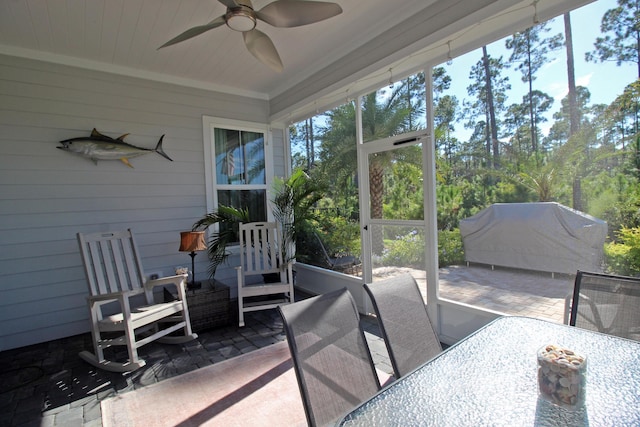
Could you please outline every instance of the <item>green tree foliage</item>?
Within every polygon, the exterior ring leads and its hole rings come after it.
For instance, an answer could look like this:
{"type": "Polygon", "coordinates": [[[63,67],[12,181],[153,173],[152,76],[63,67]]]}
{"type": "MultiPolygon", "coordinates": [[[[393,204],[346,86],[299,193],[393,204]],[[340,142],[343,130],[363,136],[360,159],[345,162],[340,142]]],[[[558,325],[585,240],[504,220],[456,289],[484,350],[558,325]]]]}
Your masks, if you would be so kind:
{"type": "Polygon", "coordinates": [[[459,105],[457,98],[454,96],[446,95],[437,100],[434,113],[434,119],[436,130],[436,149],[443,154],[446,160],[449,164],[453,163],[455,154],[458,148],[456,143],[456,139],[451,136],[455,129],[455,124],[458,113],[459,105]]]}
{"type": "Polygon", "coordinates": [[[622,154],[630,159],[630,165],[636,176],[640,178],[640,79],[626,87],[622,95],[618,96],[614,102],[608,108],[605,114],[614,119],[617,126],[620,144],[621,144],[622,154]]]}
{"type": "MultiPolygon", "coordinates": [[[[390,88],[368,94],[362,97],[362,111],[363,137],[366,142],[419,129],[424,126],[424,95],[424,75],[418,74],[394,85],[390,88]]],[[[345,202],[357,203],[357,189],[355,182],[357,168],[356,147],[355,106],[350,102],[327,113],[328,120],[322,136],[322,147],[320,151],[320,167],[318,173],[323,175],[324,182],[331,182],[329,198],[340,207],[345,202]]],[[[371,215],[375,218],[384,218],[384,200],[385,170],[391,167],[395,154],[390,152],[379,154],[370,158],[369,183],[371,195],[371,215]]],[[[374,237],[374,251],[382,252],[382,235],[374,237]]]]}
{"type": "Polygon", "coordinates": [[[520,172],[516,175],[519,181],[519,183],[527,188],[532,192],[536,194],[538,202],[547,202],[554,201],[555,188],[558,184],[560,171],[556,162],[549,162],[536,166],[531,166],[528,172],[520,172]]]}
{"type": "Polygon", "coordinates": [[[516,69],[520,70],[522,75],[522,81],[528,84],[529,89],[528,93],[529,107],[529,128],[531,136],[531,145],[533,153],[538,150],[537,139],[538,134],[536,125],[533,83],[536,78],[536,74],[547,61],[548,54],[562,47],[564,40],[562,34],[557,34],[551,37],[542,37],[551,30],[546,22],[529,28],[522,32],[518,32],[510,38],[506,39],[505,44],[506,48],[513,51],[509,59],[510,63],[517,63],[516,69]]]}
{"type": "Polygon", "coordinates": [[[517,145],[519,152],[527,157],[535,153],[536,143],[531,139],[532,135],[538,135],[540,132],[540,124],[545,123],[547,120],[544,114],[553,106],[553,98],[542,92],[535,90],[522,98],[522,103],[512,107],[509,111],[518,112],[532,111],[533,113],[529,120],[524,119],[524,116],[513,120],[522,124],[520,128],[515,129],[516,135],[518,135],[517,145]],[[534,125],[534,132],[531,132],[530,125],[534,125]],[[519,151],[523,149],[526,151],[519,151]]]}
{"type": "Polygon", "coordinates": [[[603,35],[597,38],[594,44],[595,50],[585,54],[586,61],[615,61],[618,66],[625,62],[632,62],[637,64],[638,70],[638,76],[640,79],[640,0],[618,0],[618,7],[606,11],[602,18],[600,30],[603,35]]]}
{"type": "Polygon", "coordinates": [[[472,68],[469,76],[472,83],[467,88],[467,93],[471,96],[471,100],[463,102],[466,121],[465,127],[469,128],[476,127],[475,138],[478,142],[483,141],[485,149],[483,157],[485,162],[489,162],[488,166],[498,163],[499,151],[497,147],[497,132],[498,120],[496,116],[504,112],[505,108],[506,94],[511,88],[507,77],[503,77],[502,73],[505,67],[501,58],[491,58],[486,52],[486,48],[483,48],[483,57],[472,68]],[[484,123],[481,129],[477,126],[480,122],[484,123]],[[494,123],[493,130],[490,123],[494,123]]]}
{"type": "MultiPolygon", "coordinates": [[[[544,141],[545,146],[551,149],[556,148],[568,141],[571,135],[571,115],[569,97],[567,96],[561,100],[561,109],[553,114],[554,122],[550,129],[549,133],[544,141]]],[[[590,101],[591,94],[587,88],[579,85],[576,89],[577,117],[580,124],[578,128],[588,124],[588,115],[590,111],[588,105],[590,101]]]]}

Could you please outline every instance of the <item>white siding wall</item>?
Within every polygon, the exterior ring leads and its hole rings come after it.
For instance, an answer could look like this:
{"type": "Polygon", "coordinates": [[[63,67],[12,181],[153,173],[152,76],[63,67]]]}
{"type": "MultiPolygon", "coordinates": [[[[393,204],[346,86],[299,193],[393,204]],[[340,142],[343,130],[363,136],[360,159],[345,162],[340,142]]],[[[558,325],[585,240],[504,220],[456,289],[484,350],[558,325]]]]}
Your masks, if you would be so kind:
{"type": "MultiPolygon", "coordinates": [[[[89,324],[85,298],[87,290],[75,233],[132,228],[137,237],[146,273],[159,272],[169,276],[176,265],[190,265],[190,256],[178,252],[179,231],[189,230],[194,222],[206,213],[204,173],[202,115],[266,123],[268,116],[268,101],[189,88],[13,57],[0,55],[0,351],[86,332],[89,324]],[[133,170],[118,161],[102,161],[96,165],[88,160],[57,149],[59,140],[88,135],[93,127],[112,138],[128,132],[125,142],[145,148],[153,148],[164,133],[164,149],[174,162],[152,153],[131,160],[133,170]]],[[[275,158],[283,159],[282,129],[275,129],[273,137],[275,158]]],[[[196,259],[196,276],[204,279],[207,274],[207,256],[202,252],[196,259]]]]}

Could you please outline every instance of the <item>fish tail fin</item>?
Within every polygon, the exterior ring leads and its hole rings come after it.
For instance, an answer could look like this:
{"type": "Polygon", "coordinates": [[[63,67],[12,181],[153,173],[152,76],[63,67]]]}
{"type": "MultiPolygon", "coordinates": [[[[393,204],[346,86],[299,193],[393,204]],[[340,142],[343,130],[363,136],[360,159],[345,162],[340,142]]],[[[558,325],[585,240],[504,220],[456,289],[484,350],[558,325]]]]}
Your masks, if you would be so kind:
{"type": "Polygon", "coordinates": [[[163,151],[162,147],[163,139],[165,135],[162,135],[159,140],[156,147],[153,151],[159,154],[164,157],[170,161],[174,161],[163,151]]]}

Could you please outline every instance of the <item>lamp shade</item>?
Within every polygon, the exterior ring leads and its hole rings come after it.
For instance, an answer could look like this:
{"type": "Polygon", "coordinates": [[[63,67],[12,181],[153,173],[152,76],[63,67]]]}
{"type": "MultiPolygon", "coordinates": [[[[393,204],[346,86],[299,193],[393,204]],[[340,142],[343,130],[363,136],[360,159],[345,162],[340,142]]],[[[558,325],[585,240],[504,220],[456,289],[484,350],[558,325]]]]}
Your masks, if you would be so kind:
{"type": "Polygon", "coordinates": [[[184,252],[189,252],[202,251],[207,249],[207,247],[204,236],[205,231],[186,231],[180,233],[181,238],[179,251],[184,252]]]}

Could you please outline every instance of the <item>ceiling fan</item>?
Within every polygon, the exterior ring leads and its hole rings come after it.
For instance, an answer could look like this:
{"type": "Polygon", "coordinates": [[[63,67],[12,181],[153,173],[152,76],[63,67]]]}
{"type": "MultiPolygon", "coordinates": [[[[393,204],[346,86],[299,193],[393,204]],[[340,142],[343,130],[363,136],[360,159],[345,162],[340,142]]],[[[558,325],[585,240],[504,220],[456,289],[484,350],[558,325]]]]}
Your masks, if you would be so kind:
{"type": "Polygon", "coordinates": [[[226,13],[206,24],[189,29],[162,45],[158,49],[166,47],[189,39],[225,24],[231,29],[242,33],[246,47],[256,58],[276,71],[281,72],[283,68],[282,62],[276,49],[269,37],[255,28],[258,20],[263,21],[275,27],[297,27],[325,20],[341,13],[342,9],[338,4],[318,1],[276,0],[256,12],[250,0],[217,0],[228,8],[226,13]]]}

